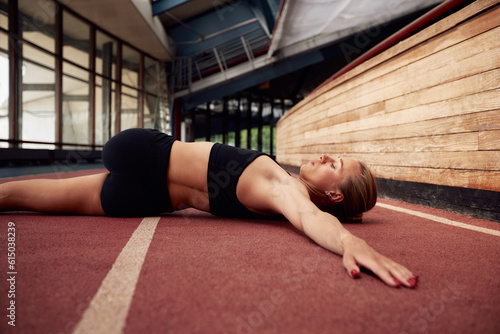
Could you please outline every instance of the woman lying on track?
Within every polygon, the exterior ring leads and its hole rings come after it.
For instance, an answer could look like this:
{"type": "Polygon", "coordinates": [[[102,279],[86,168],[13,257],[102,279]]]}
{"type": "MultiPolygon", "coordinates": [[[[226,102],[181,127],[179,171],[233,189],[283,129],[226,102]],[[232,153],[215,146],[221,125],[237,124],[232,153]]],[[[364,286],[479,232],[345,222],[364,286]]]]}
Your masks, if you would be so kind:
{"type": "Polygon", "coordinates": [[[112,138],[103,148],[103,161],[109,173],[56,180],[41,179],[9,182],[0,185],[0,211],[26,210],[50,213],[61,213],[126,217],[139,216],[155,216],[164,213],[191,207],[224,217],[261,217],[281,215],[321,246],[343,256],[343,264],[350,276],[354,278],[359,276],[361,266],[371,270],[390,286],[416,287],[418,277],[403,266],[376,252],[366,242],[347,231],[336,217],[328,212],[336,211],[338,217],[353,217],[372,208],[376,204],[377,190],[373,176],[364,164],[348,158],[335,159],[325,155],[302,166],[299,178],[292,177],[270,157],[262,153],[209,142],[184,143],[155,130],[145,129],[130,129],[122,132],[112,138]]]}

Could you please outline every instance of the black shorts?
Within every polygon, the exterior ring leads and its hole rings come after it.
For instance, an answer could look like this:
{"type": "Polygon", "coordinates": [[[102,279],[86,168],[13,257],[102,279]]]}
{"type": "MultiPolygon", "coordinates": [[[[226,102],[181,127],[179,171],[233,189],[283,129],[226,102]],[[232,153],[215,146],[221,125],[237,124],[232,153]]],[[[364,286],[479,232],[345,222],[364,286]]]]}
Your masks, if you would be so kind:
{"type": "Polygon", "coordinates": [[[118,134],[109,140],[103,148],[102,158],[105,166],[110,172],[105,181],[101,191],[101,204],[106,215],[124,217],[137,217],[152,216],[173,211],[167,185],[167,172],[171,148],[175,138],[153,129],[128,129],[118,134]]]}

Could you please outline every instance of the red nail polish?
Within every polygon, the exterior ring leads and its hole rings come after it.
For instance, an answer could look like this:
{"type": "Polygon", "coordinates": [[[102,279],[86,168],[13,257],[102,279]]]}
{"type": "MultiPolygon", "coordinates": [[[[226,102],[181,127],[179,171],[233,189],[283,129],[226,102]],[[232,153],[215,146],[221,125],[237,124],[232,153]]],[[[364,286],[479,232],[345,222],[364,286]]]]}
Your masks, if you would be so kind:
{"type": "Polygon", "coordinates": [[[400,287],[402,285],[401,282],[400,282],[396,279],[394,279],[394,281],[396,285],[396,287],[400,287]]]}
{"type": "Polygon", "coordinates": [[[417,284],[417,282],[415,278],[409,278],[407,282],[409,283],[411,287],[415,287],[417,284]]]}
{"type": "Polygon", "coordinates": [[[413,278],[417,279],[420,277],[418,275],[414,274],[412,274],[413,278]]]}
{"type": "Polygon", "coordinates": [[[353,278],[357,278],[359,275],[359,274],[356,270],[352,269],[354,270],[351,270],[351,275],[353,278]]]}

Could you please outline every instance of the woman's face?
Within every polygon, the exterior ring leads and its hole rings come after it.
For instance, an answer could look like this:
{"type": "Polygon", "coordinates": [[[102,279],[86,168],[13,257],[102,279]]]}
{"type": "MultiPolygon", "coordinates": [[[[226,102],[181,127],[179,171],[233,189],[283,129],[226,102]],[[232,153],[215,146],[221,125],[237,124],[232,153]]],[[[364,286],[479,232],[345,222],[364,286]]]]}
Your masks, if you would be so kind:
{"type": "Polygon", "coordinates": [[[302,166],[300,170],[300,177],[316,190],[326,193],[330,191],[338,191],[338,185],[347,177],[352,174],[361,172],[360,164],[356,160],[349,158],[333,158],[323,153],[319,158],[308,163],[302,166]]]}

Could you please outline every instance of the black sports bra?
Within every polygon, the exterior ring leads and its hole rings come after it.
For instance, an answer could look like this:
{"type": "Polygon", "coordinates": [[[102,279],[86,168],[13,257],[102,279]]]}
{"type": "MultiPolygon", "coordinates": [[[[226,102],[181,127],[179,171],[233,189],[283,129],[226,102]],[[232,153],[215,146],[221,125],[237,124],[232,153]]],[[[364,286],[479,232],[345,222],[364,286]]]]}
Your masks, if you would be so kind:
{"type": "Polygon", "coordinates": [[[223,217],[242,218],[265,218],[266,216],[255,213],[246,208],[238,199],[236,193],[236,189],[239,178],[246,167],[258,157],[264,155],[271,157],[265,153],[252,150],[238,148],[227,145],[217,143],[213,145],[210,154],[207,175],[207,183],[210,208],[210,212],[215,215],[223,217]]]}

